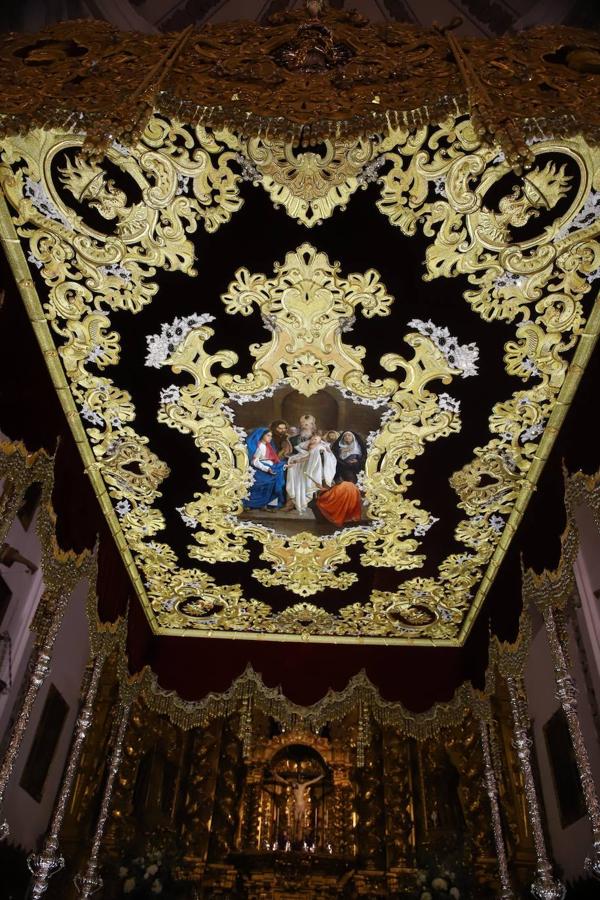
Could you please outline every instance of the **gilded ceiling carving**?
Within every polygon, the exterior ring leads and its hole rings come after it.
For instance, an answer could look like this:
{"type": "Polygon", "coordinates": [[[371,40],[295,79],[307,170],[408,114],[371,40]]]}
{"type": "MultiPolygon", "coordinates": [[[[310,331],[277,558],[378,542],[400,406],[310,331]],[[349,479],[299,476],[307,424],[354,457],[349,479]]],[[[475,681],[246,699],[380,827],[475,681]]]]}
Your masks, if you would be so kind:
{"type": "MultiPolygon", "coordinates": [[[[553,416],[568,397],[580,336],[590,324],[591,292],[600,267],[595,206],[599,184],[599,154],[582,139],[542,140],[531,146],[535,165],[518,181],[501,154],[482,145],[468,118],[448,119],[435,128],[389,130],[384,137],[325,143],[324,155],[265,138],[249,140],[226,130],[212,132],[155,116],[134,149],[114,143],[103,158],[83,155],[77,136],[39,130],[3,142],[1,179],[31,266],[44,284],[43,304],[28,295],[30,316],[45,327],[42,339],[56,383],[69,387],[70,417],[88,454],[87,468],[152,624],[163,632],[348,641],[461,642],[467,622],[477,610],[532,489],[534,462],[555,432],[553,416]],[[422,537],[437,524],[436,516],[412,494],[415,461],[431,444],[462,431],[460,404],[450,393],[459,378],[478,375],[478,347],[432,315],[410,320],[394,338],[395,352],[376,355],[381,378],[365,368],[365,348],[352,339],[362,320],[386,319],[404,298],[393,295],[375,269],[348,270],[319,249],[318,228],[262,272],[232,265],[232,280],[219,297],[221,326],[202,308],[203,258],[195,258],[193,234],[200,227],[213,236],[240,212],[248,179],[304,228],[343,213],[358,188],[376,184],[378,211],[405,235],[425,235],[425,280],[467,278],[464,297],[486,330],[501,322],[512,329],[512,338],[498,346],[499,362],[521,386],[509,396],[501,394],[488,412],[489,436],[450,479],[460,513],[453,542],[435,574],[423,574],[422,537]],[[278,505],[252,506],[258,480],[249,449],[252,404],[274,402],[282,389],[309,405],[328,391],[378,419],[368,437],[362,471],[344,486],[359,508],[338,527],[320,531],[298,499],[295,531],[286,532],[278,505]],[[171,544],[162,499],[171,471],[143,429],[131,393],[118,381],[124,340],[117,324],[160,301],[159,275],[162,271],[198,280],[198,306],[193,314],[164,313],[160,329],[146,335],[147,357],[126,362],[171,370],[178,380],[162,391],[154,412],[160,428],[177,430],[195,445],[197,465],[189,474],[189,495],[176,511],[190,529],[189,566],[182,565],[171,544]],[[408,572],[395,589],[376,588],[333,611],[319,600],[324,590],[350,591],[359,571],[408,572]],[[228,346],[228,330],[243,318],[262,323],[264,339],[250,345],[250,368],[228,346]],[[250,559],[257,598],[220,573],[250,559]],[[272,606],[262,588],[277,589],[288,605],[272,606]]],[[[335,489],[327,468],[331,442],[295,454],[304,488],[315,477],[308,454],[318,450],[318,488],[335,489]]],[[[287,460],[287,500],[296,489],[287,460]]]]}
{"type": "Polygon", "coordinates": [[[398,354],[387,354],[380,362],[386,371],[402,370],[405,378],[371,381],[363,371],[364,348],[351,346],[343,337],[359,308],[365,317],[388,315],[391,300],[375,271],[343,277],[324,255],[307,243],[289,254],[272,279],[240,270],[222,300],[228,313],[249,316],[256,305],[273,337],[263,345],[250,346],[255,361],[250,375],[212,374],[214,365],[233,369],[237,356],[225,350],[210,356],[204,344],[213,337],[213,330],[204,325],[191,329],[163,364],[192,375],[194,384],[172,391],[159,411],[158,420],[193,436],[197,446],[207,457],[209,491],[185,505],[184,516],[201,527],[189,555],[203,562],[248,560],[245,536],[255,537],[264,547],[260,558],[272,562],[272,568],[255,570],[257,580],[266,585],[280,585],[303,596],[314,595],[327,586],[346,588],[356,580],[355,573],[335,571],[348,559],[345,548],[358,541],[365,547],[361,558],[365,564],[391,566],[398,570],[416,567],[422,558],[415,554],[418,544],[413,536],[416,528],[428,526],[430,514],[403,496],[410,484],[409,460],[425,451],[425,444],[460,429],[458,412],[427,388],[433,380],[447,384],[464,370],[456,359],[454,367],[430,337],[412,331],[404,338],[415,354],[407,360],[398,354]],[[362,484],[369,511],[367,523],[324,539],[305,532],[286,539],[272,534],[272,528],[257,524],[239,526],[232,517],[240,513],[250,486],[248,457],[226,401],[232,396],[251,401],[284,383],[308,398],[330,384],[360,402],[386,406],[386,422],[371,442],[362,484]]]}
{"type": "Polygon", "coordinates": [[[353,193],[362,185],[376,179],[378,169],[383,162],[380,156],[381,151],[386,145],[385,141],[363,138],[352,140],[324,140],[324,155],[311,151],[300,152],[290,144],[257,137],[241,142],[240,149],[246,177],[261,185],[269,194],[274,204],[284,206],[288,213],[309,228],[332,215],[337,207],[344,209],[353,193]]]}
{"type": "Polygon", "coordinates": [[[24,132],[44,121],[51,128],[69,130],[76,123],[93,140],[133,143],[155,111],[184,120],[247,135],[268,134],[279,139],[313,143],[385,132],[391,127],[434,123],[473,105],[490,120],[478,123],[482,133],[501,134],[511,117],[527,135],[583,133],[597,140],[600,126],[597,80],[590,76],[597,70],[600,46],[593,32],[570,28],[539,28],[493,41],[470,38],[460,39],[461,65],[444,34],[398,22],[372,24],[352,10],[325,10],[319,22],[307,22],[304,11],[278,16],[266,27],[253,22],[211,24],[210,30],[186,28],[184,32],[154,35],[120,33],[105,23],[86,21],[60,23],[37,35],[12,33],[2,36],[0,58],[0,106],[3,126],[9,133],[24,132]]]}

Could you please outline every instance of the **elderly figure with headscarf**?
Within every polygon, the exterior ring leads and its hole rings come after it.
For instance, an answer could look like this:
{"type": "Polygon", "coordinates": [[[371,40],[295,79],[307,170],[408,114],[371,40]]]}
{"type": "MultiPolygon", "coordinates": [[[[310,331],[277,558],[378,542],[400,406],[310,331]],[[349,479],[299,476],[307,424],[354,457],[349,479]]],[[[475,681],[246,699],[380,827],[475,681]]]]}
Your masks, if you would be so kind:
{"type": "Polygon", "coordinates": [[[247,438],[247,452],[254,476],[254,480],[248,496],[244,501],[244,508],[275,510],[283,506],[285,502],[285,463],[278,455],[272,443],[272,433],[267,427],[261,427],[254,430],[247,438]]]}
{"type": "Polygon", "coordinates": [[[331,447],[337,461],[336,480],[356,483],[360,472],[364,466],[366,458],[366,445],[362,436],[351,431],[344,431],[331,447]]]}

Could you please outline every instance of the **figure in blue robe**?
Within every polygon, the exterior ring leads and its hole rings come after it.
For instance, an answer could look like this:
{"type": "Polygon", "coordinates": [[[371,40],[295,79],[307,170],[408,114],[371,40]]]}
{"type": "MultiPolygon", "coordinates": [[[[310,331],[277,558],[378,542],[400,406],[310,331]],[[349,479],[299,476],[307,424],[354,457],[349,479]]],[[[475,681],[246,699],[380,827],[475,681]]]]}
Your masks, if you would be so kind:
{"type": "Polygon", "coordinates": [[[247,438],[247,450],[249,459],[254,475],[254,480],[248,496],[244,501],[244,508],[259,509],[267,508],[271,510],[278,509],[285,504],[286,495],[285,490],[286,476],[285,472],[286,466],[285,461],[281,460],[271,442],[271,431],[265,427],[261,427],[254,430],[247,438]]]}

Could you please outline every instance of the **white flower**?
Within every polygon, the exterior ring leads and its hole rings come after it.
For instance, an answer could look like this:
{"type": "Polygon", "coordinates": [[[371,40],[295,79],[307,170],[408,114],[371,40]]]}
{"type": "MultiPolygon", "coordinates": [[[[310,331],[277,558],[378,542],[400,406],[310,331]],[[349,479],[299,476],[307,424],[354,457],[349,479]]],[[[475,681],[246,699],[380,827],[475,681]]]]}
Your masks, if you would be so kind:
{"type": "Polygon", "coordinates": [[[439,518],[432,516],[431,515],[426,523],[421,523],[416,525],[413,531],[413,535],[417,537],[424,536],[430,529],[435,523],[439,521],[439,518]]]}
{"type": "Polygon", "coordinates": [[[185,525],[191,528],[195,528],[199,525],[197,519],[192,516],[187,514],[184,507],[177,507],[176,509],[179,513],[185,525]]]}
{"type": "MultiPolygon", "coordinates": [[[[600,267],[594,271],[590,273],[585,276],[588,283],[592,284],[591,283],[596,280],[600,278],[600,267]]],[[[38,263],[38,267],[41,267],[41,263],[38,263]]]]}
{"type": "Polygon", "coordinates": [[[101,358],[102,354],[102,346],[95,344],[86,358],[86,362],[90,363],[97,362],[101,358]]]}
{"type": "Polygon", "coordinates": [[[447,891],[449,885],[447,881],[441,877],[437,877],[432,880],[431,885],[435,890],[440,890],[447,891]]]}
{"type": "Polygon", "coordinates": [[[263,177],[257,168],[241,153],[236,153],[235,158],[236,162],[240,165],[242,170],[240,177],[242,181],[255,182],[262,181],[263,177]]]}
{"type": "Polygon", "coordinates": [[[544,422],[537,422],[522,432],[521,436],[521,440],[523,443],[527,441],[533,440],[537,437],[543,432],[544,428],[544,422]]]}
{"type": "Polygon", "coordinates": [[[160,401],[161,405],[165,405],[169,403],[175,403],[179,401],[180,397],[180,388],[176,385],[171,385],[166,388],[163,388],[160,393],[160,401]]]}
{"type": "Polygon", "coordinates": [[[97,412],[91,409],[85,402],[82,406],[81,413],[82,418],[94,425],[98,425],[100,426],[104,425],[104,420],[102,416],[97,412]]]}
{"type": "Polygon", "coordinates": [[[152,884],[151,887],[151,892],[154,894],[158,894],[162,893],[163,888],[162,887],[162,883],[157,879],[155,879],[152,884]]]}
{"type": "Polygon", "coordinates": [[[458,414],[460,411],[460,401],[452,397],[446,393],[441,393],[439,396],[439,405],[440,409],[448,411],[454,413],[458,414]]]}
{"type": "Polygon", "coordinates": [[[477,362],[479,355],[479,349],[474,342],[467,344],[461,345],[456,337],[452,336],[446,326],[436,326],[430,319],[426,322],[418,319],[413,319],[408,324],[423,335],[429,338],[446,358],[449,364],[454,368],[460,371],[463,378],[478,374],[477,362]]]}
{"type": "Polygon", "coordinates": [[[424,891],[420,896],[420,900],[433,900],[432,895],[429,891],[424,891]]]}
{"type": "Polygon", "coordinates": [[[127,894],[132,892],[136,886],[136,882],[135,878],[131,877],[124,882],[123,887],[123,893],[127,894]]]}
{"type": "Polygon", "coordinates": [[[128,283],[131,283],[133,277],[130,271],[120,264],[115,263],[108,266],[99,266],[99,272],[107,277],[111,275],[119,278],[128,283]]]}
{"type": "Polygon", "coordinates": [[[496,277],[494,283],[494,287],[498,288],[511,285],[512,286],[520,285],[523,281],[523,277],[517,274],[505,271],[496,277]]]}
{"type": "Polygon", "coordinates": [[[189,316],[181,318],[176,317],[170,325],[166,323],[161,326],[161,333],[147,336],[147,352],[145,365],[150,367],[159,368],[166,360],[179,346],[191,330],[214,320],[212,315],[206,313],[200,314],[194,313],[189,316]]]}
{"type": "Polygon", "coordinates": [[[128,870],[126,867],[122,866],[119,869],[119,873],[118,873],[120,878],[125,878],[128,874],[128,870]]]}
{"type": "Polygon", "coordinates": [[[129,150],[122,144],[116,140],[113,140],[111,145],[113,149],[121,155],[126,157],[130,155],[129,150]]]}
{"type": "Polygon", "coordinates": [[[43,263],[39,258],[35,256],[32,250],[29,250],[27,257],[28,261],[39,269],[42,269],[43,263]]]}
{"type": "Polygon", "coordinates": [[[442,197],[446,197],[446,182],[445,177],[441,176],[433,180],[435,194],[442,197]]]}
{"type": "Polygon", "coordinates": [[[24,183],[24,192],[26,197],[31,200],[33,205],[44,217],[49,218],[61,223],[63,226],[72,231],[73,226],[60,210],[56,206],[47,193],[45,187],[41,182],[33,180],[30,176],[26,176],[24,183]]]}
{"type": "Polygon", "coordinates": [[[505,521],[501,516],[497,515],[491,515],[489,522],[490,527],[498,534],[502,532],[505,526],[505,521]]]}
{"type": "Polygon", "coordinates": [[[146,870],[144,878],[145,877],[150,877],[155,875],[158,871],[158,866],[155,864],[151,864],[146,870]]]}
{"type": "Polygon", "coordinates": [[[460,899],[460,892],[458,888],[456,887],[452,887],[449,892],[450,896],[458,900],[459,897],[460,899]]]}
{"type": "Polygon", "coordinates": [[[176,193],[178,195],[187,193],[189,186],[190,176],[178,173],[178,187],[176,193]]]}
{"type": "Polygon", "coordinates": [[[572,220],[564,224],[556,236],[556,239],[561,239],[572,231],[586,228],[593,224],[598,218],[600,207],[600,191],[592,190],[588,196],[583,207],[572,220]]]}
{"type": "Polygon", "coordinates": [[[361,185],[377,181],[379,174],[379,169],[386,164],[386,159],[384,155],[381,155],[367,164],[357,176],[357,182],[361,185]]]}
{"type": "Polygon", "coordinates": [[[527,373],[533,376],[540,375],[539,370],[535,363],[531,358],[527,357],[523,362],[522,367],[527,373]]]}
{"type": "Polygon", "coordinates": [[[115,507],[116,511],[120,518],[124,517],[128,513],[129,513],[131,509],[131,505],[128,500],[125,499],[118,502],[115,507]]]}

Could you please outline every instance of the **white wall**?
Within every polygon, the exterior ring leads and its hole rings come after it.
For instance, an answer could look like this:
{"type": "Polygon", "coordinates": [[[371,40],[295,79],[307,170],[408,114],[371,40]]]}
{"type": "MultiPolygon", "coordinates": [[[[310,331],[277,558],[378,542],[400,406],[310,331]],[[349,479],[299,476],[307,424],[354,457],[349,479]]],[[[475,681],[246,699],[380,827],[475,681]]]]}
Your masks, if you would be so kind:
{"type": "Polygon", "coordinates": [[[41,688],[35,703],[30,722],[17,759],[2,811],[10,826],[10,840],[32,850],[39,837],[45,833],[61,778],[78,710],[81,680],[89,654],[89,645],[87,619],[85,610],[88,589],[87,581],[81,581],[73,592],[55,645],[50,674],[41,688]],[[68,705],[69,709],[44,787],[41,802],[37,802],[18,785],[34,738],[38,722],[51,684],[60,692],[68,705]]]}
{"type": "MultiPolygon", "coordinates": [[[[47,827],[62,774],[78,709],[81,680],[89,654],[89,643],[86,604],[88,589],[87,580],[82,580],[73,591],[56,642],[49,676],[39,692],[8,788],[0,818],[9,821],[11,841],[32,850],[47,827]],[[19,783],[51,683],[63,695],[69,709],[44,787],[41,803],[36,802],[20,787],[19,783]]],[[[13,682],[10,692],[0,696],[0,744],[6,738],[7,732],[18,709],[17,701],[28,676],[28,665],[33,645],[33,636],[29,628],[44,590],[43,577],[40,567],[32,577],[21,564],[15,563],[9,568],[0,564],[0,572],[13,593],[0,629],[11,636],[13,659],[13,682]]],[[[38,511],[28,530],[24,530],[17,517],[6,538],[7,542],[39,566],[41,553],[35,525],[38,511]]],[[[2,677],[7,680],[7,669],[3,665],[2,677]]]]}
{"type": "MultiPolygon", "coordinates": [[[[38,565],[38,571],[32,576],[21,563],[15,563],[10,567],[0,564],[0,573],[12,592],[11,601],[0,626],[0,631],[10,637],[12,652],[13,682],[16,687],[20,682],[20,676],[27,663],[31,649],[32,641],[29,629],[30,624],[44,589],[42,574],[39,564],[41,557],[41,550],[36,528],[38,510],[27,531],[16,517],[6,537],[6,542],[17,549],[25,557],[38,565]]],[[[0,735],[4,733],[17,692],[13,689],[8,694],[0,695],[0,735]]],[[[2,679],[8,681],[8,668],[6,655],[1,672],[2,679]]]]}
{"type": "MultiPolygon", "coordinates": [[[[560,706],[555,696],[554,669],[542,622],[533,640],[525,674],[525,681],[534,733],[534,737],[550,836],[554,858],[564,871],[565,878],[572,879],[582,875],[585,857],[592,850],[592,831],[586,816],[566,828],[562,828],[543,729],[546,723],[560,706]]],[[[586,609],[591,585],[600,586],[600,535],[588,515],[584,514],[580,522],[581,532],[581,549],[574,569],[581,595],[583,585],[582,608],[576,613],[585,646],[591,680],[600,687],[600,670],[591,646],[598,640],[589,631],[590,616],[586,609]]],[[[573,628],[570,626],[569,647],[572,664],[571,672],[578,687],[578,711],[596,785],[600,793],[600,744],[592,715],[592,708],[579,652],[575,641],[573,628]]],[[[598,617],[598,599],[591,594],[598,617]]]]}
{"type": "Polygon", "coordinates": [[[579,531],[580,549],[575,565],[575,572],[579,597],[581,605],[579,620],[589,666],[590,676],[596,696],[600,702],[600,600],[596,593],[600,591],[600,534],[594,522],[591,510],[586,506],[582,506],[575,512],[579,531]]]}

